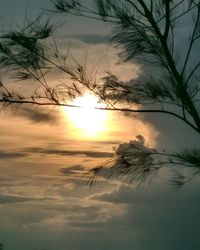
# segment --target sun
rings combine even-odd
[[[76,134],[80,137],[88,137],[92,138],[101,137],[102,135],[105,131],[107,127],[108,117],[108,111],[104,110],[99,110],[95,108],[101,108],[105,107],[105,105],[101,103],[99,103],[99,99],[95,96],[87,93],[82,96],[77,98],[72,102],[70,104],[81,107],[79,108],[64,107],[64,111],[67,117],[68,121],[70,121],[71,126],[75,131]]]

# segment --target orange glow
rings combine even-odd
[[[105,105],[98,102],[98,98],[95,96],[91,94],[85,94],[85,95],[77,98],[71,103],[70,104],[82,107],[80,108],[75,108],[65,107],[64,110],[67,117],[70,122],[71,127],[72,127],[77,130],[76,131],[76,135],[78,135],[78,137],[85,137],[94,138],[101,137],[102,135],[105,131],[108,125],[108,111],[95,109],[96,106],[96,108],[101,107],[105,107]]]

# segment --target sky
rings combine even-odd
[[[178,191],[170,187],[168,174],[156,177],[152,182],[141,185],[122,183],[116,180],[108,180],[100,178],[95,187],[90,190],[88,182],[87,170],[100,164],[113,155],[113,148],[122,143],[128,142],[140,134],[145,137],[148,146],[172,149],[179,147],[199,145],[199,141],[195,132],[190,132],[186,126],[172,118],[146,115],[138,117],[127,117],[115,112],[94,113],[91,120],[91,110],[82,117],[82,113],[77,110],[64,109],[48,110],[36,107],[22,106],[0,111],[0,240],[4,245],[4,250],[38,250],[46,248],[50,250],[174,250],[200,250],[199,233],[200,216],[199,218],[200,201],[198,180],[189,183]],[[71,53],[76,60],[87,63],[89,68],[99,62],[99,75],[103,75],[105,71],[111,71],[126,81],[136,78],[135,70],[138,66],[133,63],[121,63],[117,55],[118,51],[106,42],[109,35],[110,27],[104,24],[79,18],[78,17],[52,17],[53,22],[57,20],[64,22],[64,27],[55,37],[63,50],[71,46]],[[51,9],[52,3],[48,0],[17,0],[1,0],[0,7],[0,18],[2,30],[20,24],[28,17],[33,17],[39,14],[42,9]],[[23,88],[24,84],[10,80],[9,84],[18,88]],[[52,75],[50,81],[54,82],[58,80],[58,75]]]

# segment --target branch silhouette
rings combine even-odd
[[[71,100],[81,95],[87,90],[98,96],[100,100],[106,103],[106,108],[93,108],[119,112],[163,114],[175,117],[188,125],[190,129],[196,131],[199,137],[200,131],[200,111],[197,103],[199,96],[199,69],[200,61],[195,61],[193,57],[196,48],[199,44],[200,32],[200,22],[199,18],[200,8],[200,1],[188,0],[175,1],[171,0],[143,1],[119,0],[115,1],[107,0],[93,0],[93,5],[89,6],[78,0],[53,0],[54,8],[51,13],[59,15],[60,14],[72,15],[112,24],[111,38],[110,42],[121,49],[121,57],[124,61],[135,62],[143,68],[138,78],[130,81],[122,81],[109,72],[102,79],[97,80],[95,75],[88,75],[85,68],[79,63],[72,67],[67,64],[69,50],[64,56],[55,42],[49,45],[48,41],[56,27],[50,24],[50,20],[44,21],[41,16],[29,22],[22,28],[2,34],[0,38],[0,64],[2,69],[6,68],[9,74],[19,81],[38,82],[31,95],[27,95],[16,89],[10,90],[3,81],[0,85],[0,102],[4,108],[14,104],[24,104],[50,106],[67,106],[73,108],[81,108],[81,107],[69,104]],[[105,164],[91,171],[93,178],[102,172],[105,177],[120,175],[123,179],[144,180],[151,175],[152,169],[160,170],[164,166],[180,166],[199,171],[199,150],[187,150],[172,154],[165,155],[165,159],[155,162],[148,157],[148,169],[145,161],[133,161],[138,157],[132,152],[132,161],[127,161],[126,157],[119,155],[120,145],[114,160],[110,160]],[[178,36],[177,22],[184,24],[184,17],[191,21],[191,34],[185,36],[186,48],[180,59],[176,57]],[[56,85],[50,84],[47,79],[47,75],[53,72],[65,74],[66,82]],[[143,140],[140,136],[132,145],[140,144],[141,156],[145,153],[146,148]],[[184,177],[181,172],[178,178],[176,173],[173,184],[179,184],[178,179],[182,183],[191,179]]]

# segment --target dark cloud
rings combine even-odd
[[[31,107],[23,106],[18,109],[14,108],[16,109],[13,108],[12,113],[14,113],[14,115],[22,117],[30,120],[35,123],[57,123],[55,122],[59,119],[58,118],[53,111],[50,113],[48,109],[40,108],[41,109]]]
[[[26,153],[18,152],[9,152],[0,150],[0,159],[13,159],[27,156],[27,155]]]
[[[100,144],[112,144],[110,145],[116,144],[114,145],[118,144],[116,145],[120,144],[120,141],[115,140],[117,141],[111,140],[109,141],[95,141],[91,143]]]
[[[61,167],[60,172],[65,175],[72,175],[82,173],[84,171],[84,167],[82,165],[78,164],[77,165],[69,166],[71,167],[62,168]]]
[[[200,206],[199,191],[199,184],[193,184],[176,192],[168,187],[164,188],[163,183],[139,188],[122,186],[109,192],[96,195],[96,198],[102,201],[106,201],[119,206],[125,204],[126,208],[126,213],[121,217],[115,218],[111,223],[113,227],[126,229],[128,234],[131,233],[133,236],[129,242],[129,249],[133,249],[140,250],[138,249],[151,250],[149,249],[176,250],[199,249],[200,245],[198,240],[199,236],[199,230],[197,229],[200,222],[200,218],[197,216]],[[120,232],[124,236],[125,232]],[[127,248],[119,248],[123,250]]]
[[[90,199],[95,199],[108,202],[120,204],[135,204],[146,205],[172,203],[170,204],[184,203],[186,199],[191,202],[199,203],[200,205],[200,199],[199,195],[196,191],[195,193],[194,187],[191,189],[188,188],[186,193],[185,190],[174,191],[174,190],[171,186],[166,187],[163,183],[161,187],[158,183],[152,187],[143,187],[137,188],[125,185],[122,185],[116,189],[113,190],[109,192],[100,193],[90,197],[92,198]]]
[[[94,158],[105,158],[112,157],[113,155],[113,153],[97,151],[81,150],[73,150],[55,149],[48,149],[33,147],[31,148],[29,148],[25,149],[25,152],[36,153],[47,154],[51,155],[68,156],[75,156],[79,155],[80,156],[84,156]]]
[[[9,194],[1,194],[0,197],[0,204],[13,203],[20,202],[24,202],[32,200],[29,198],[17,195]]]
[[[77,190],[81,190],[79,189],[83,186],[86,187],[87,185],[89,190],[88,182],[89,178],[88,171],[88,169],[85,169],[83,165],[76,164],[78,165],[75,165],[63,168],[60,169],[61,174],[65,176],[66,178],[64,179],[68,182],[66,183],[71,182]]]
[[[94,44],[92,45],[99,44],[104,44],[106,43],[108,39],[105,39],[107,38],[103,35],[93,34],[76,34],[72,36],[74,38],[88,44]]]

